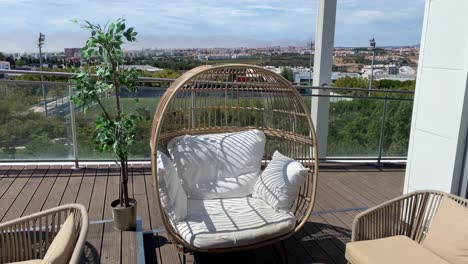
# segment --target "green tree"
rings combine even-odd
[[[0,53],[0,61],[2,61],[6,59],[6,57],[1,51]]]
[[[295,81],[294,80],[294,75],[293,70],[289,67],[283,67],[281,71],[281,75],[286,79],[291,82]]]
[[[120,98],[121,89],[125,89],[136,94],[137,88],[138,71],[134,68],[122,67],[124,60],[122,46],[125,42],[135,42],[137,33],[133,27],[126,28],[125,19],[121,18],[116,21],[104,26],[96,25],[87,21],[81,26],[92,34],[82,49],[82,53],[86,59],[97,58],[96,71],[96,77],[92,77],[89,68],[80,69],[72,79],[75,87],[75,91],[72,100],[75,105],[81,107],[85,111],[96,103],[100,106],[101,112],[96,119],[95,124],[94,141],[99,151],[109,151],[114,153],[119,161],[121,169],[121,188],[119,200],[121,207],[130,207],[128,192],[128,166],[127,162],[129,149],[135,140],[138,122],[140,118],[138,113],[123,113]],[[109,105],[105,106],[101,100],[101,96],[112,93],[115,99],[115,110],[110,112]]]

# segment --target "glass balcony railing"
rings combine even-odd
[[[91,108],[85,113],[71,107],[69,100],[71,85],[66,81],[70,74],[58,73],[61,79],[57,81],[45,81],[0,79],[0,161],[12,161],[43,160],[68,161],[114,160],[112,153],[103,153],[96,150],[92,139],[95,116],[100,112],[97,105]],[[405,159],[407,151],[411,121],[413,98],[413,93],[405,91],[375,90],[370,97],[367,89],[326,87],[313,87],[297,86],[308,106],[311,107],[313,97],[324,96],[330,98],[327,150],[327,159]],[[121,106],[125,109],[139,112],[144,120],[139,124],[137,141],[130,150],[130,160],[149,160],[150,150],[148,145],[153,115],[160,98],[172,80],[152,78],[141,78],[141,85],[136,96],[132,97],[126,94],[122,94]],[[114,98],[102,98],[103,105],[115,104]],[[311,91],[320,89],[331,92],[326,95],[317,95]],[[28,74],[38,75],[38,72],[28,72]]]
[[[0,160],[68,160],[73,159],[73,143],[71,135],[71,127],[70,108],[68,100],[68,83],[39,82],[27,81],[0,81]],[[44,97],[47,103],[44,105]],[[45,94],[41,93],[44,88]]]

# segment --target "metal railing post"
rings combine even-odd
[[[381,164],[382,155],[384,142],[385,135],[384,137],[385,129],[385,123],[387,108],[387,99],[388,93],[385,93],[384,103],[382,117],[380,129],[379,149],[377,164],[379,167]]]
[[[71,99],[73,92],[73,88],[71,83],[69,79],[68,83],[69,93],[68,102],[69,100],[70,112],[70,119],[72,135],[73,151],[73,156],[74,162],[75,164],[74,169],[79,169],[78,152],[78,147],[76,128],[75,109],[74,105]]]
[[[191,94],[191,120],[190,124],[191,122],[191,127],[194,128],[196,127],[195,122],[195,108],[196,104],[195,99],[196,101],[195,96],[196,98],[195,92],[192,91]]]

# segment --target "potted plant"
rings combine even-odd
[[[95,124],[94,141],[99,151],[104,152],[109,151],[115,153],[120,169],[120,181],[119,198],[111,203],[114,221],[114,227],[120,230],[133,230],[136,225],[136,200],[129,198],[128,191],[128,149],[134,143],[138,123],[140,119],[138,113],[125,113],[122,108],[121,101],[122,89],[135,94],[137,88],[138,74],[137,69],[123,66],[124,60],[122,46],[124,42],[135,42],[137,33],[132,27],[126,28],[125,19],[121,18],[104,26],[86,21],[82,27],[92,33],[82,50],[82,54],[89,63],[93,59],[93,63],[79,69],[72,78],[74,86],[74,92],[71,100],[75,105],[85,111],[92,107],[100,109],[101,113],[96,116]]]

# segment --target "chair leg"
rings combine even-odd
[[[179,252],[179,259],[180,263],[184,264],[187,263],[187,257],[184,255],[187,254],[183,251],[179,251],[178,254]]]
[[[178,252],[179,258],[180,263],[185,264],[186,262],[186,254],[189,252],[184,248],[178,248]]]

